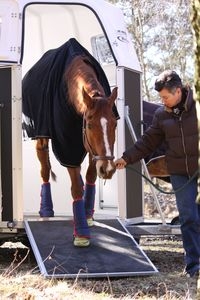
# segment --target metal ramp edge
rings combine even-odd
[[[78,248],[73,246],[73,222],[69,220],[57,220],[50,219],[46,220],[37,220],[33,221],[29,220],[24,220],[26,233],[30,243],[40,270],[41,274],[47,278],[86,278],[109,277],[121,277],[153,275],[158,274],[158,270],[140,247],[132,236],[119,219],[105,220],[100,220],[94,222],[95,225],[91,228],[91,243],[89,247],[83,248]]]

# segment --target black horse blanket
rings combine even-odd
[[[111,94],[109,83],[103,70],[97,61],[83,46],[78,43],[76,39],[72,38],[58,48],[50,50],[44,54],[41,58],[27,73],[23,78],[22,87],[22,108],[23,116],[22,127],[26,136],[35,139],[41,137],[46,137],[51,139],[52,149],[57,159],[62,165],[72,167],[80,166],[86,154],[82,138],[82,131],[83,117],[77,113],[72,105],[68,104],[67,97],[67,92],[65,83],[63,79],[63,75],[67,67],[75,56],[82,55],[88,55],[98,76],[99,81],[103,87],[107,96]],[[117,119],[120,117],[114,105],[113,110]]]

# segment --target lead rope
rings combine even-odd
[[[146,180],[156,189],[160,192],[164,194],[174,194],[182,190],[197,176],[199,172],[199,170],[198,170],[194,173],[192,177],[190,177],[186,183],[176,190],[174,190],[171,192],[167,192],[162,189],[155,184],[154,184],[152,180],[151,180],[146,176],[140,172],[138,171],[134,168],[130,166],[125,167],[133,171],[141,176]]]

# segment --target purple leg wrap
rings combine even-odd
[[[85,185],[84,196],[84,200],[86,215],[87,219],[89,217],[93,217],[94,212],[95,196],[95,185],[93,184],[87,184]]]
[[[51,194],[51,188],[50,183],[43,183],[41,187],[41,200],[40,209],[39,213],[41,217],[52,217],[54,216],[53,205]]]
[[[82,199],[74,201],[73,200],[73,205],[74,223],[74,236],[85,237],[89,238],[90,236],[90,231],[87,222],[86,218],[85,213],[84,203]]]

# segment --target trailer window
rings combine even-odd
[[[92,49],[94,57],[98,60],[101,65],[108,64],[113,64],[114,62],[114,60],[112,54],[110,50],[109,45],[104,35],[99,35],[91,38]]]

